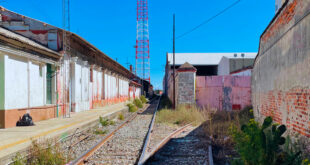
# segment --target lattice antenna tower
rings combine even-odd
[[[136,75],[140,77],[142,79],[146,80],[150,82],[150,66],[149,45],[149,40],[148,19],[148,1],[146,0],[137,0],[137,26],[136,47]]]

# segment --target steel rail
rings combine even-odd
[[[139,111],[134,114],[127,120],[114,130],[102,139],[102,140],[95,144],[95,145],[85,152],[80,156],[74,160],[68,163],[68,165],[83,165],[87,160],[90,156],[91,156],[101,147],[111,138],[112,138],[115,133],[126,125],[131,121],[136,118],[139,112]],[[155,101],[155,99],[154,98],[151,102]],[[145,110],[149,107],[145,107],[144,110]]]
[[[168,142],[169,142],[170,139],[178,135],[188,127],[192,125],[190,124],[192,123],[188,124],[180,128],[173,132],[162,140],[150,153],[151,154],[146,155],[144,159],[140,162],[138,163],[141,163],[137,165],[142,165],[151,157],[159,150]]]
[[[147,148],[147,147],[149,144],[151,135],[153,128],[154,123],[156,116],[156,114],[160,104],[161,96],[160,96],[156,109],[153,115],[152,120],[150,124],[149,128],[144,144],[142,151],[140,155],[140,156],[139,160],[137,164],[140,165],[142,165],[144,163],[144,159]]]

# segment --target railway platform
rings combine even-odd
[[[38,139],[55,138],[59,138],[67,135],[73,132],[78,129],[83,129],[91,126],[97,124],[100,116],[105,117],[112,116],[122,111],[128,110],[126,103],[120,103],[116,104],[107,106],[82,112],[71,114],[70,118],[66,118],[60,117],[42,121],[35,123],[35,126],[21,127],[17,127],[4,129],[0,129],[0,165],[5,164],[11,161],[11,157],[15,155],[18,152],[25,152],[27,148],[31,145],[32,140]]]

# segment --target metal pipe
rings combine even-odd
[[[30,113],[30,66],[31,62],[28,58],[27,60],[28,61],[27,70],[27,78],[28,80],[27,81],[28,85],[27,83],[28,93],[28,102],[27,105],[28,103],[27,108],[27,113]]]
[[[175,14],[173,14],[173,109],[175,109],[176,105],[176,96],[174,95],[176,95],[175,91],[176,93],[175,85],[176,81],[175,83]]]

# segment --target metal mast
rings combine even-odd
[[[140,77],[141,79],[146,80],[150,82],[150,66],[149,45],[149,40],[148,19],[148,1],[146,0],[137,0],[137,26],[136,47],[136,75]]]
[[[63,51],[64,55],[62,60],[63,65],[62,69],[63,77],[63,87],[62,91],[63,95],[63,107],[64,111],[63,113],[63,117],[70,117],[71,105],[71,91],[70,64],[70,39],[68,36],[67,31],[70,31],[70,6],[69,1],[71,0],[62,0],[62,11],[63,31]],[[67,96],[67,90],[69,90],[69,96]]]

